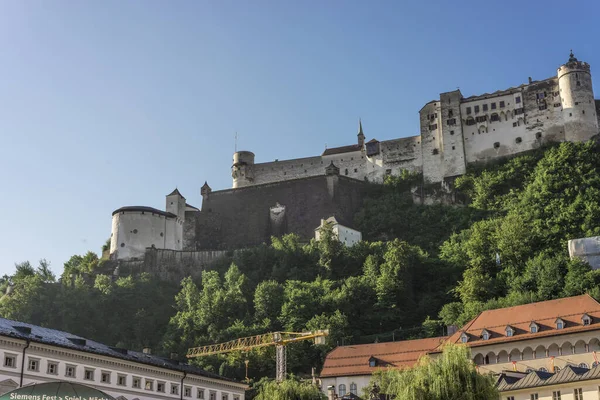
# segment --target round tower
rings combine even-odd
[[[252,184],[254,179],[253,170],[254,161],[255,157],[254,153],[247,151],[239,151],[234,153],[233,158],[232,172],[233,184],[233,188],[238,188],[248,186]]]
[[[598,120],[596,115],[595,104],[590,69],[590,65],[577,59],[571,50],[569,61],[567,63],[558,68],[557,72],[561,101],[565,133],[565,140],[574,142],[587,140],[593,136],[599,133]]]

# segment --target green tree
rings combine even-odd
[[[398,399],[417,400],[497,400],[499,396],[495,384],[493,376],[479,374],[470,359],[470,353],[468,348],[463,346],[446,346],[440,356],[436,358],[424,357],[413,367],[405,370],[391,369],[378,371],[371,380],[381,388],[381,392]]]
[[[326,398],[317,386],[293,379],[287,379],[280,383],[270,380],[261,381],[257,386],[257,394],[254,400],[325,400]]]

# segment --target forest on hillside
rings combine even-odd
[[[85,336],[108,344],[133,349],[151,347],[155,353],[184,355],[188,347],[218,342],[278,330],[292,331],[331,329],[325,346],[298,343],[288,347],[288,371],[298,375],[310,374],[312,367],[320,368],[327,352],[337,345],[443,335],[445,324],[463,324],[483,310],[584,293],[600,298],[600,274],[581,261],[568,259],[567,243],[568,239],[600,235],[600,151],[598,144],[592,141],[585,143],[564,143],[492,164],[474,167],[456,181],[456,190],[469,199],[467,206],[413,205],[410,190],[421,177],[408,174],[389,178],[384,185],[376,188],[354,220],[366,240],[348,249],[328,235],[320,242],[301,243],[295,234],[272,239],[270,243],[242,251],[203,272],[201,280],[184,279],[179,286],[147,275],[114,278],[93,272],[103,262],[92,252],[71,257],[61,278],[56,279],[43,259],[36,268],[28,262],[17,263],[14,274],[0,279],[0,290],[11,292],[0,299],[0,315]],[[265,348],[249,353],[194,359],[200,367],[243,380],[245,372],[244,360],[248,358],[250,379],[274,375],[274,348]]]

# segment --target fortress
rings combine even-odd
[[[201,210],[189,205],[177,189],[166,197],[166,211],[141,206],[123,207],[113,212],[110,253],[113,260],[148,259],[148,251],[153,250],[155,263],[158,250],[164,259],[187,258],[198,266],[222,252],[268,242],[270,237],[292,232],[309,241],[322,219],[334,216],[341,224],[352,227],[353,216],[359,208],[370,184],[382,182],[387,175],[397,175],[406,170],[422,174],[424,183],[437,183],[448,189],[454,178],[466,173],[467,165],[513,155],[540,147],[543,143],[569,141],[576,142],[588,140],[599,133],[600,117],[600,101],[594,98],[589,64],[578,60],[572,52],[566,64],[559,66],[556,76],[522,85],[488,94],[464,97],[459,90],[440,94],[440,98],[427,103],[420,111],[420,135],[383,141],[372,139],[367,141],[360,121],[356,144],[327,149],[319,156],[255,164],[253,152],[241,151],[234,153],[232,169],[233,188],[213,192],[206,182],[201,188],[202,202]]]

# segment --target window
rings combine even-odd
[[[536,99],[540,100],[545,98],[545,92],[541,92],[536,94]]]
[[[356,395],[357,395],[357,385],[355,383],[351,383],[350,386],[350,393]]]
[[[477,105],[475,106],[474,107],[474,112],[477,113],[480,111],[480,107]]]
[[[475,125],[475,123],[476,123],[474,118],[470,117],[468,117],[466,121],[466,125],[471,126],[471,125]]]
[[[581,85],[580,81],[577,81],[576,84],[576,86],[581,86]]]
[[[530,400],[538,400],[538,394],[536,393],[530,395]]]
[[[147,390],[152,391],[154,388],[154,384],[153,380],[146,379],[145,382],[145,390]]]
[[[481,116],[476,117],[476,122],[485,122],[487,120],[487,116],[485,115]]]
[[[456,118],[450,118],[452,119],[448,119],[447,122],[448,125],[456,125]]]
[[[574,389],[574,400],[583,400],[583,397],[582,388],[578,388]]]
[[[203,400],[205,397],[205,390],[201,388],[197,388],[197,399],[199,399]]]
[[[564,327],[564,323],[561,319],[557,319],[556,322],[556,329],[563,329]]]
[[[179,393],[179,386],[175,384],[171,384],[171,394],[176,395],[180,394]]]
[[[369,366],[372,367],[376,367],[377,365],[377,360],[373,357],[369,359]]]
[[[482,335],[482,339],[485,340],[489,340],[489,334],[488,332],[484,332]]]
[[[548,372],[548,370],[546,368],[542,367],[538,369],[538,371],[543,372]]]
[[[103,371],[101,374],[101,382],[104,383],[109,383],[110,385],[111,379],[111,373],[109,372]]]
[[[500,101],[499,104],[500,108],[504,108],[505,106],[505,101]]]
[[[589,369],[589,368],[588,364],[584,363],[581,363],[577,366],[580,368],[582,368]]]
[[[65,377],[76,378],[76,367],[72,365],[67,365],[65,369]]]
[[[135,388],[141,388],[141,378],[137,377],[133,377],[132,383],[132,387]]]
[[[184,387],[184,396],[189,397],[191,397],[192,390],[191,387]]]
[[[431,124],[433,125],[429,125],[429,129],[430,131],[438,129],[437,128],[437,124]]]
[[[216,400],[216,392],[210,392],[209,396],[209,400]]]
[[[557,108],[555,107],[560,107],[561,105],[561,103],[554,103],[554,107]]]
[[[495,103],[491,103],[491,108],[492,110],[496,109],[496,103],[494,102]]]
[[[552,396],[552,400],[561,400],[561,392],[559,391],[553,391]]]
[[[561,369],[560,367],[556,366],[554,368],[554,373],[558,373]]]
[[[47,374],[53,375],[57,375],[58,373],[58,363],[54,362],[48,362],[47,367]]]
[[[229,395],[227,394],[222,394],[222,400],[227,400],[229,399]]]
[[[493,146],[494,146],[495,150],[496,149],[500,147],[500,143],[499,142],[495,142]]]
[[[16,357],[11,355],[7,355],[5,356],[4,365],[5,367],[14,368],[16,368]]]
[[[124,375],[118,375],[117,381],[117,385],[121,386],[125,386],[126,384],[126,376]]]
[[[94,380],[94,370],[92,369],[87,369],[87,367],[84,371],[84,379],[87,380]]]
[[[499,115],[497,113],[493,113],[490,117],[490,121],[495,122],[500,121]]]
[[[518,144],[522,142],[522,138],[521,137],[517,137],[515,140],[515,144],[516,143]]]
[[[517,108],[519,109],[515,109],[514,112],[515,115],[519,115],[524,113],[524,109],[522,108]]]
[[[596,361],[595,360],[592,364],[592,368],[594,368],[598,366],[599,364],[600,366],[600,362]]]
[[[432,152],[433,155],[435,155],[439,154],[439,150],[437,149],[433,149]]]
[[[482,109],[483,107],[483,111],[488,111],[488,104],[483,104]]]
[[[471,114],[472,110],[471,112],[471,107],[467,107],[466,109],[466,113],[467,115]]]
[[[537,326],[533,325],[532,325],[530,329],[531,333],[537,333],[537,328],[538,330]]]
[[[159,392],[164,393],[165,391],[165,383],[163,382],[157,382],[157,392]]]
[[[584,314],[584,316],[582,318],[583,325],[590,325],[591,323],[591,318],[586,314]]]
[[[536,135],[536,139],[540,139],[542,137],[542,133],[541,132],[537,132]]]
[[[346,167],[345,172],[346,177],[348,174],[348,170]]]
[[[542,102],[538,107],[539,110],[543,110],[547,109],[547,104],[544,102]]]
[[[345,384],[340,384],[338,388],[338,395],[340,396],[344,396],[346,393],[346,388]]]
[[[468,337],[464,332],[461,336],[461,342],[463,343],[467,343],[468,339]]]
[[[450,132],[450,135],[454,135],[454,131],[452,129]]]
[[[513,122],[513,127],[517,127],[518,126],[518,122]]]
[[[512,337],[514,333],[514,331],[512,327],[508,326],[505,331],[506,331],[506,336],[508,337]]]
[[[32,371],[37,372],[39,371],[39,359],[29,358],[28,363],[28,371]]]
[[[515,99],[515,103],[519,104],[520,102],[521,104],[521,97],[519,96],[518,95]]]
[[[514,396],[507,396],[506,400],[515,400]]]

